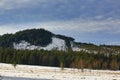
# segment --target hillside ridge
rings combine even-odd
[[[41,49],[48,50],[60,50],[65,51],[69,50],[78,51],[84,51],[90,53],[96,53],[109,54],[107,53],[112,54],[116,54],[120,53],[120,46],[116,45],[97,45],[90,43],[75,42],[74,38],[58,34],[55,34],[47,30],[43,29],[26,29],[28,30],[19,31],[14,34],[5,34],[0,36],[0,47],[3,48],[13,48],[18,50],[19,49],[25,49],[32,50],[36,49],[41,50]]]

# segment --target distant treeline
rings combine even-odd
[[[49,51],[41,50],[17,50],[9,48],[3,49],[4,48],[0,48],[0,62],[5,63],[10,63],[15,65],[18,64],[32,65],[45,66],[51,66],[60,67],[65,68],[63,67],[71,68],[75,68],[82,69],[86,68],[91,69],[102,69],[119,70],[120,68],[120,54],[94,54],[90,53],[92,54],[82,51],[78,52],[74,52],[70,50],[67,52],[60,51],[54,50]]]

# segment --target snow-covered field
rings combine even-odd
[[[66,68],[63,70],[59,69],[61,68],[53,67],[49,67],[35,66],[19,65],[15,66],[17,67],[15,68],[10,64],[6,64],[0,63],[0,75],[2,76],[3,80],[116,80],[120,80],[120,71],[116,71],[102,70],[91,70],[91,71],[87,69],[84,70],[84,72],[81,72],[79,69],[79,71],[76,69]],[[19,77],[18,78],[18,79],[16,78],[16,79],[12,77]],[[3,77],[6,76],[8,77]]]

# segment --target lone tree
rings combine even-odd
[[[116,59],[112,59],[111,63],[110,64],[110,69],[113,70],[118,70],[119,67]]]
[[[17,65],[15,60],[12,65],[14,66],[15,69]]]
[[[60,57],[60,64],[61,70],[64,70],[64,66],[65,58],[64,60],[64,55],[63,53]]]
[[[61,70],[64,70],[64,62],[62,60],[60,63]]]
[[[76,66],[79,72],[79,69],[81,69],[81,72],[84,72],[84,68],[83,59],[79,57],[77,57],[76,60],[75,64],[76,62]]]

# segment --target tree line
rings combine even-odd
[[[68,52],[53,50],[49,51],[43,50],[17,50],[9,48],[3,49],[4,48],[0,48],[0,62],[3,63],[8,63],[16,65],[16,64],[33,65],[43,66],[47,66],[62,67],[62,69],[65,67],[70,68],[85,69],[83,68],[92,69],[105,69],[116,70],[120,70],[120,53],[115,55],[116,54],[108,54],[110,55],[104,54],[96,54],[92,53],[90,54],[86,52],[82,51],[76,52],[71,51],[73,50],[69,50]]]

